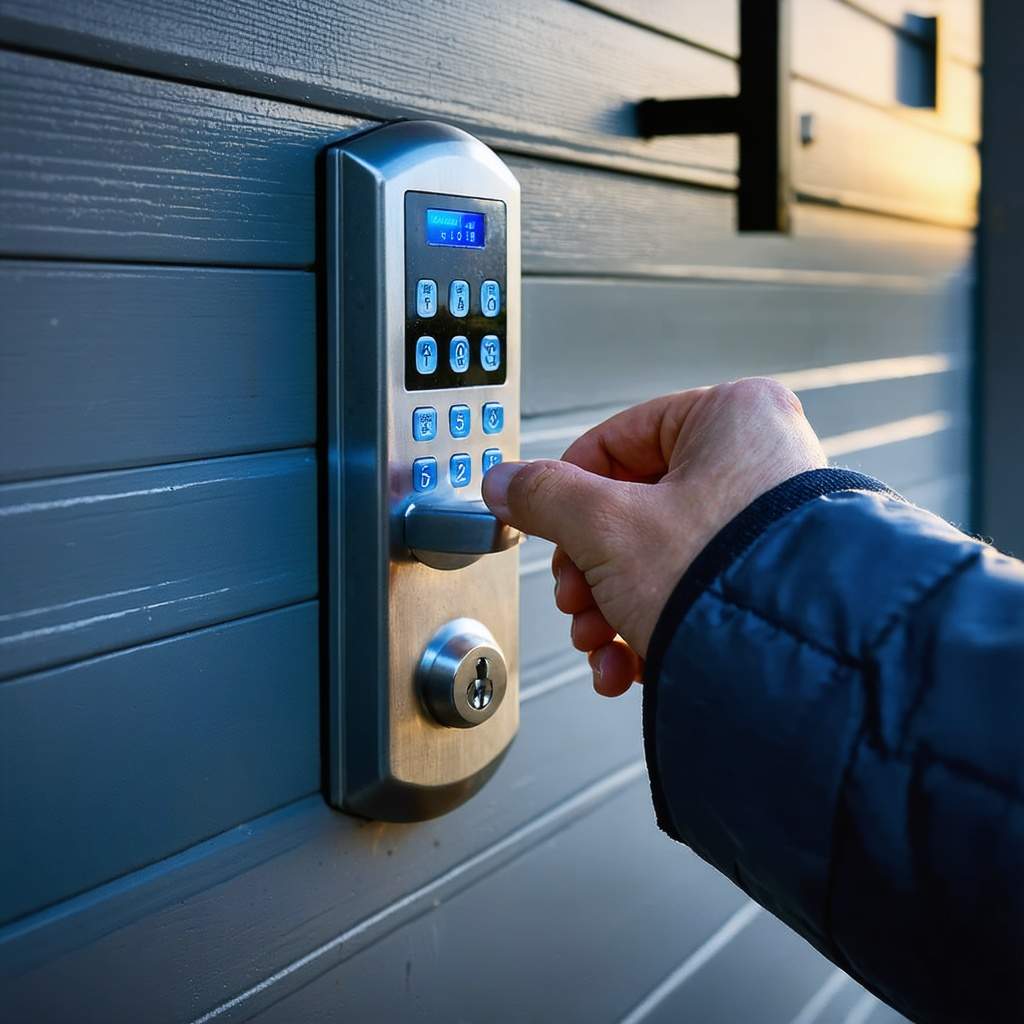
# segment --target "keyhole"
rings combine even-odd
[[[493,683],[490,677],[490,666],[487,658],[483,657],[476,660],[475,671],[476,675],[474,679],[469,685],[467,691],[467,698],[470,705],[474,710],[483,711],[489,704],[493,695]]]

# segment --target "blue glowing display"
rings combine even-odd
[[[427,245],[482,249],[485,244],[485,216],[481,213],[427,208],[426,213],[426,237]]]

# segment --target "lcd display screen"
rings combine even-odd
[[[485,247],[485,214],[477,212],[435,209],[427,208],[426,213],[426,239],[428,245],[481,249]]]

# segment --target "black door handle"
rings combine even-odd
[[[636,104],[637,133],[646,138],[665,135],[738,134],[739,154],[737,219],[739,231],[789,232],[790,173],[789,44],[789,0],[739,0],[740,24],[739,93],[735,96],[718,96],[675,99],[646,99]]]

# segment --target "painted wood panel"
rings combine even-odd
[[[961,286],[946,293],[917,290],[631,280],[613,281],[581,278],[534,278],[523,282],[523,411],[529,416],[561,409],[625,405],[669,390],[711,383],[734,376],[780,373],[809,367],[944,351],[962,354],[966,345],[967,291]]]
[[[980,73],[959,61],[944,59],[941,52],[936,65],[941,106],[936,110],[914,108],[905,104],[905,82],[913,73],[913,62],[916,56],[905,34],[845,0],[793,0],[791,20],[792,38],[792,69],[795,75],[879,107],[922,128],[959,137],[969,142],[977,141],[980,131]],[[911,6],[903,3],[904,13]]]
[[[4,585],[0,592],[0,679],[310,598],[317,594],[315,456],[310,449],[0,486],[0,562],[4,567]]]
[[[322,148],[368,123],[300,106],[0,51],[0,129],[9,145],[0,158],[0,252],[10,255],[306,267],[314,263],[316,155]],[[813,277],[829,271],[907,276],[947,272],[970,251],[968,234],[877,217],[858,218],[822,208],[798,206],[794,212],[796,237],[738,235],[734,229],[734,203],[731,193],[691,188],[678,183],[505,154],[523,185],[523,258],[526,271],[756,277],[748,269],[798,268]],[[113,163],[117,173],[97,173]]]
[[[666,839],[652,821],[646,783],[642,779],[589,814],[361,953],[327,970],[321,959],[248,1002],[247,1019],[263,1022],[390,1021],[484,1021],[500,1024],[527,1021],[619,1022],[635,1001],[681,961],[695,952],[747,899],[743,893],[688,850]],[[800,964],[786,966],[782,949],[772,959],[780,1005],[791,989],[790,1006],[798,1007]],[[698,1012],[675,1020],[710,1020]]]
[[[687,0],[681,3],[676,0],[577,0],[585,4],[732,57],[737,57],[739,48],[739,0]]]
[[[0,246],[6,255],[103,259],[303,266],[313,263],[315,231],[315,155],[321,148],[367,125],[366,121],[285,103],[8,52],[0,51],[0,133],[6,141],[0,159]]]
[[[809,145],[795,148],[793,158],[793,181],[797,195],[853,208],[881,211],[892,215],[971,228],[977,220],[977,195],[980,174],[978,153],[974,145],[932,131],[804,81],[793,82],[791,100],[794,111],[815,115],[815,140]]]
[[[904,0],[849,0],[852,6],[871,14],[897,29],[906,26],[906,14],[911,13],[926,16],[941,16],[945,37],[944,44],[951,55],[972,65],[980,66],[982,57],[981,6],[982,0],[915,0],[911,5]]]
[[[313,602],[0,684],[0,819],[13,823],[0,846],[0,920],[6,921],[109,880],[319,788],[318,607]],[[42,1010],[23,1019],[45,1019]]]
[[[834,970],[833,965],[796,934],[763,910],[692,973],[683,973],[675,985],[671,976],[665,979],[666,986],[628,1018],[630,1024],[676,1024],[680,1021],[699,1020],[703,1024],[732,1024],[739,1021],[775,1022],[789,1024]]]
[[[415,116],[439,118],[465,127],[495,145],[724,184],[731,183],[737,145],[730,137],[698,137],[647,142],[636,137],[631,102],[667,89],[675,96],[735,91],[735,67],[731,61],[564,0],[533,0],[496,6],[486,0],[463,0],[456,8],[404,0],[380,8],[357,0],[319,0],[298,6],[286,0],[270,0],[255,10],[243,0],[231,0],[209,11],[184,0],[168,3],[103,0],[84,7],[73,0],[4,0],[0,7],[0,39],[21,46],[191,81],[378,119]]]
[[[4,310],[5,336],[0,348],[0,434],[10,442],[0,449],[0,481],[315,444],[316,353],[314,275],[301,273],[18,262],[0,263],[0,307]]]
[[[78,1024],[143,1018],[156,1024],[195,1019],[319,949],[323,967],[350,956],[481,878],[631,786],[651,828],[653,823],[642,780],[639,693],[612,702],[595,697],[587,683],[562,688],[524,703],[520,733],[496,777],[480,795],[442,819],[411,825],[364,822],[329,810],[319,795],[243,825],[190,850],[73,901],[0,930],[0,969],[7,1011],[17,1019],[75,1019]],[[300,699],[301,675],[282,676],[280,696]],[[244,691],[225,694],[223,712],[235,716]],[[183,802],[198,791],[179,782],[172,797]],[[187,709],[170,710],[167,729],[178,728]],[[265,758],[260,771],[281,770],[288,762]],[[166,773],[186,768],[164,755]],[[150,827],[150,814],[137,817],[134,828]],[[254,659],[266,654],[263,644],[250,644]],[[230,776],[240,786],[245,764]],[[162,754],[181,747],[160,742]],[[191,811],[184,805],[179,814],[187,822]],[[118,983],[109,983],[115,963]],[[316,744],[304,746],[304,759]]]

